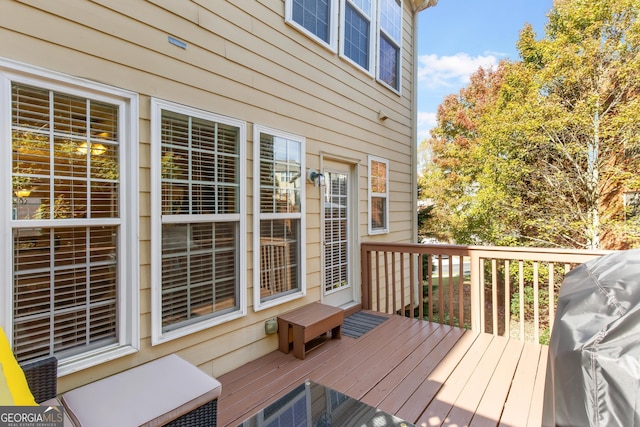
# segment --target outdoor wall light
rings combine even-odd
[[[308,174],[308,181],[313,184],[314,184],[315,187],[324,186],[325,184],[325,179],[324,175],[320,173],[313,169],[309,169]]]

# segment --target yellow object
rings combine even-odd
[[[13,401],[13,405],[22,406],[38,406],[29,388],[23,371],[12,353],[8,340],[3,329],[0,326],[0,363],[3,375],[6,380],[7,386]],[[0,387],[2,387],[1,382]]]
[[[13,406],[14,402],[5,377],[1,368],[0,370],[0,406]]]

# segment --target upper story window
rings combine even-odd
[[[370,0],[343,0],[342,5],[342,16],[341,49],[344,56],[366,71],[371,73],[373,68],[374,32],[374,26],[372,22],[374,3]]]
[[[381,234],[389,232],[389,171],[389,164],[388,160],[373,156],[369,156],[368,162],[369,166],[369,195],[368,199],[369,215],[369,234]]]
[[[152,100],[152,207],[152,341],[157,343],[184,335],[244,315],[244,247],[245,225],[243,207],[244,191],[242,165],[244,161],[245,126],[243,122],[163,101]]]
[[[11,131],[0,135],[3,150],[3,169],[10,170],[11,180],[2,187],[0,223],[10,226],[6,233],[12,237],[1,257],[5,298],[1,299],[2,325],[12,331],[13,353],[22,361],[55,355],[59,360],[61,373],[77,370],[135,351],[138,345],[137,178],[137,144],[136,135],[137,97],[132,93],[73,78],[0,61],[0,83],[11,90],[0,93],[0,110],[9,111],[0,126]]]
[[[375,78],[381,83],[398,93],[401,91],[402,4],[400,0],[340,0],[338,8],[338,0],[285,0],[285,21],[336,53],[339,47],[340,56]]]
[[[254,196],[254,264],[254,307],[257,311],[304,295],[305,289],[305,210],[304,138],[264,127],[255,124],[254,129],[254,175],[255,179]]]
[[[334,51],[336,50],[337,36],[337,17],[338,13],[337,0],[286,0],[286,21],[297,27],[311,37],[324,44]]]
[[[399,0],[379,0],[380,7],[379,16],[378,59],[378,79],[397,91],[400,91],[401,63],[402,18],[402,7]]]

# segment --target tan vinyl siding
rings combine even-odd
[[[262,0],[237,2],[196,0],[176,2],[172,0],[55,0],[0,1],[0,57],[129,90],[139,95],[139,142],[140,323],[141,351],[61,378],[60,392],[174,351],[212,375],[220,375],[256,357],[277,349],[277,337],[264,335],[264,320],[303,304],[321,299],[320,192],[307,184],[306,247],[307,297],[259,312],[253,312],[252,240],[253,154],[252,124],[259,124],[306,137],[306,168],[319,168],[321,152],[358,160],[358,239],[409,242],[414,237],[412,203],[416,191],[410,172],[416,142],[412,140],[413,52],[413,16],[409,2],[404,2],[403,21],[401,96],[284,22],[284,1]],[[248,307],[247,316],[156,346],[151,346],[151,222],[150,99],[154,97],[246,121],[247,227],[247,273],[245,283]],[[367,231],[367,158],[369,154],[390,160],[390,233],[371,237]],[[168,43],[169,35],[187,44],[186,50]],[[378,110],[384,110],[390,118],[379,122]]]

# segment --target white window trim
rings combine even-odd
[[[340,5],[340,26],[339,30],[340,38],[340,57],[368,75],[373,77],[375,73],[375,69],[376,59],[378,55],[377,51],[376,36],[377,25],[374,18],[380,14],[377,10],[377,0],[372,0],[372,10],[369,19],[369,60],[368,67],[364,68],[346,55],[345,50],[345,44],[346,38],[345,33],[346,25],[345,21],[346,17],[346,6],[347,2],[351,4],[356,9],[360,10],[357,5],[353,4],[351,0],[341,0]]]
[[[376,68],[375,77],[376,75],[376,81],[394,92],[398,95],[402,95],[402,91],[403,47],[402,43],[404,27],[404,2],[400,0],[400,40],[396,40],[382,28],[380,12],[382,8],[378,7],[376,18],[376,32],[375,36],[376,42],[375,46]],[[391,41],[397,45],[399,53],[398,62],[398,88],[395,88],[384,81],[380,78],[380,39],[383,32]],[[414,41],[415,44],[418,41]]]
[[[322,46],[334,53],[337,53],[338,37],[338,0],[329,0],[330,6],[330,11],[329,15],[331,20],[329,30],[328,28],[329,36],[329,42],[324,41],[295,21],[293,19],[293,0],[285,0],[285,22],[304,34]]]
[[[368,235],[376,235],[389,233],[390,229],[389,207],[390,203],[389,196],[389,187],[390,183],[389,172],[389,160],[377,156],[369,155],[368,158]],[[372,192],[372,161],[383,163],[386,165],[386,192],[384,193]],[[372,197],[384,197],[386,201],[385,206],[385,228],[374,229],[372,226],[371,213],[372,215]]]
[[[138,351],[140,347],[139,320],[139,249],[138,118],[138,94],[129,91],[33,66],[4,58],[0,58],[0,103],[7,108],[0,108],[0,123],[11,124],[11,83],[16,82],[119,105],[119,125],[123,143],[129,145],[122,150],[120,174],[122,183],[120,192],[121,222],[121,231],[118,244],[120,268],[118,278],[119,288],[118,309],[121,314],[118,320],[118,343],[89,352],[59,360],[58,376],[62,376],[94,366]],[[0,223],[3,227],[4,256],[0,256],[0,267],[4,273],[4,285],[0,323],[9,338],[13,336],[13,260],[10,209],[1,208],[0,213]],[[11,182],[12,161],[11,126],[3,126],[4,131],[0,133],[0,149],[2,153],[1,182]],[[0,185],[0,194],[3,207],[10,206],[12,198],[10,186]]]
[[[254,150],[253,156],[254,160],[253,177],[253,203],[254,207],[253,218],[253,267],[253,277],[254,281],[253,294],[254,311],[258,311],[273,307],[306,296],[306,194],[305,190],[306,184],[306,168],[305,164],[306,146],[306,139],[303,137],[260,125],[254,124],[253,142]],[[302,181],[300,197],[301,203],[301,214],[260,214],[260,133],[264,133],[300,142],[301,146],[301,161]],[[300,272],[300,287],[299,291],[261,302],[260,287],[260,220],[281,219],[287,216],[300,219],[300,260],[299,264]]]
[[[151,103],[151,200],[151,319],[152,345],[156,345],[176,339],[245,316],[247,312],[246,293],[246,272],[247,266],[245,254],[246,218],[245,206],[246,190],[245,154],[246,136],[246,122],[168,101],[152,98]],[[161,133],[160,124],[163,110],[175,112],[198,118],[239,127],[239,214],[216,215],[217,220],[224,220],[237,219],[239,223],[238,259],[239,267],[239,309],[230,313],[218,316],[166,332],[162,332],[161,269],[161,246],[162,238],[161,205],[162,201],[161,188]]]

